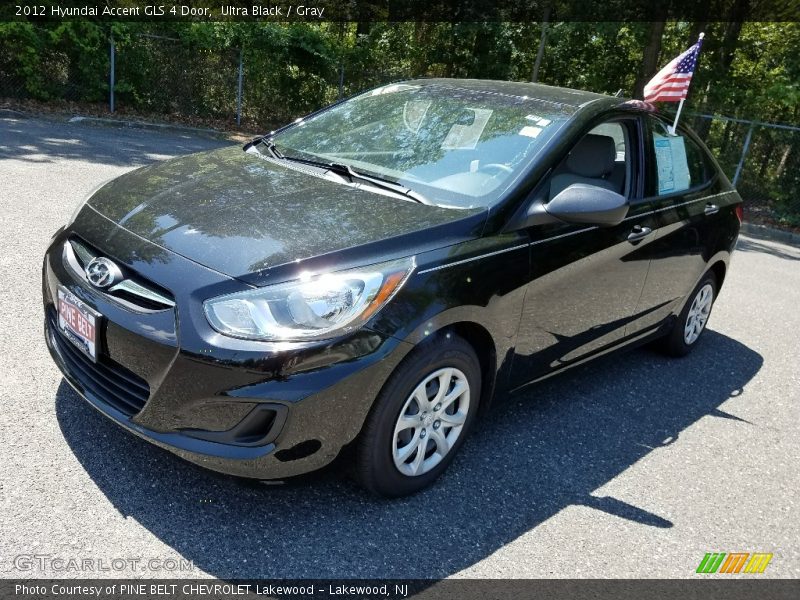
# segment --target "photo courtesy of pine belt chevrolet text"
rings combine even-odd
[[[125,429],[192,462],[222,473],[263,480],[283,479],[320,469],[339,457],[365,489],[390,498],[418,492],[443,473],[487,410],[514,410],[502,400],[532,383],[615,350],[649,343],[678,358],[697,345],[725,280],[742,218],[742,200],[698,137],[644,102],[537,84],[471,80],[421,79],[382,86],[330,106],[246,144],[177,158],[131,171],[96,188],[52,239],[42,265],[45,340],[64,377],[91,405]]]

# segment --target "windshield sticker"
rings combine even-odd
[[[477,145],[479,139],[484,130],[487,123],[494,111],[490,109],[479,109],[469,108],[465,110],[472,112],[472,122],[469,124],[454,124],[451,128],[440,148],[447,150],[458,149],[474,149]]]
[[[525,116],[525,120],[532,121],[537,125],[543,128],[550,124],[552,121],[548,119],[543,118],[539,116],[530,114]]]
[[[525,126],[520,130],[519,135],[520,135],[532,138],[536,138],[543,130],[541,127],[531,126]]]

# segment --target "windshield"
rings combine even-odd
[[[491,205],[529,164],[538,151],[574,110],[570,107],[528,97],[466,89],[448,85],[417,83],[388,85],[355,97],[298,123],[274,136],[273,141],[283,155],[348,165],[359,171],[399,183],[423,195],[435,204],[463,208]]]

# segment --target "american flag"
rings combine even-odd
[[[677,102],[685,99],[687,95],[692,76],[694,72],[703,40],[701,36],[698,42],[674,59],[657,73],[644,88],[644,100],[648,102],[660,101],[667,102]]]

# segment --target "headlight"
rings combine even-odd
[[[215,330],[228,336],[259,340],[297,340],[330,338],[356,329],[383,307],[400,288],[414,269],[415,263],[413,258],[374,265],[354,270],[304,276],[297,280],[211,299],[203,303],[206,317]]]

